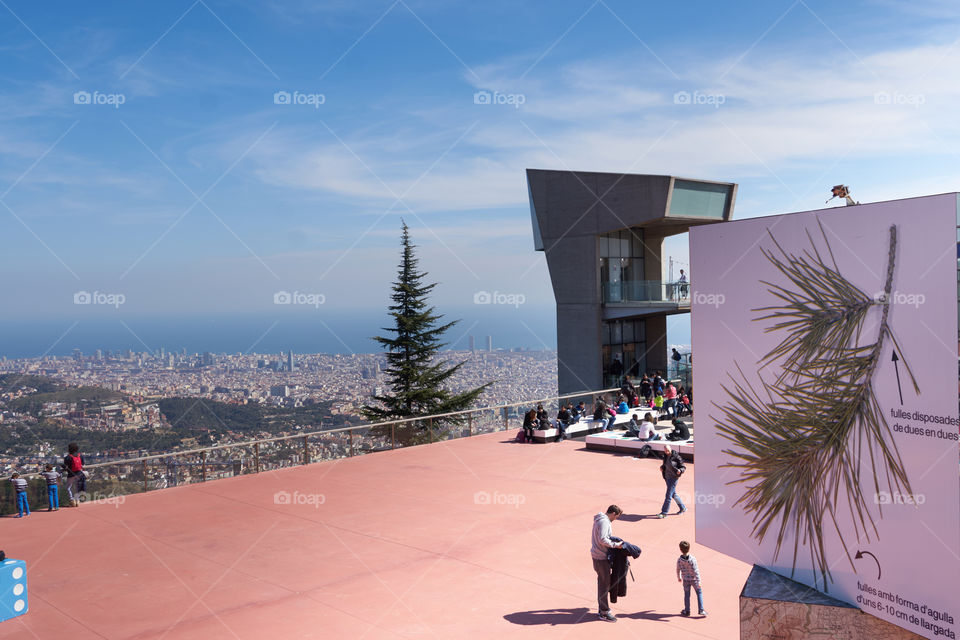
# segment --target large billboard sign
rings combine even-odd
[[[960,637],[960,492],[958,436],[956,260],[958,195],[935,196],[759,218],[693,228],[691,232],[692,338],[695,372],[696,493],[718,497],[697,510],[697,541],[747,562],[758,564],[857,606],[864,611],[931,639]]]

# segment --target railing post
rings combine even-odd
[[[310,464],[310,456],[308,444],[308,436],[303,436],[304,456],[304,464]]]
[[[506,407],[505,406],[503,410],[504,414],[504,430],[505,430],[509,429],[508,418],[508,408]]]
[[[467,415],[468,419],[468,432],[470,437],[472,437],[473,433],[473,426],[472,413],[471,413]]]
[[[354,433],[352,429],[349,433],[349,457],[353,457],[354,453],[354,443],[353,445],[354,439]]]
[[[147,465],[146,459],[142,461],[143,485],[144,492],[148,491]]]
[[[391,450],[395,450],[395,423],[391,423]],[[351,434],[352,436],[352,431]]]
[[[206,451],[200,451],[201,461],[201,476],[202,482],[206,482]]]
[[[254,465],[255,473],[260,473],[260,459],[259,442],[254,442]]]
[[[433,443],[434,440],[433,435],[433,422],[432,418],[428,418],[428,422],[429,440],[430,443]]]

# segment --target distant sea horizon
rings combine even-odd
[[[371,337],[388,334],[382,329],[391,323],[384,311],[348,311],[336,313],[309,314],[200,314],[193,316],[115,316],[47,318],[36,320],[0,319],[0,355],[13,359],[71,355],[75,349],[90,355],[97,350],[151,352],[162,349],[178,352],[185,348],[188,353],[285,353],[290,350],[298,354],[333,353],[379,353],[384,349]],[[491,307],[443,310],[444,321],[461,320],[445,334],[446,350],[469,350],[472,335],[476,351],[486,351],[488,335],[494,349],[556,350],[556,322],[554,308],[490,309]],[[690,345],[689,322],[671,327],[667,343],[684,346]]]

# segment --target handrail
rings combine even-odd
[[[502,409],[590,395],[599,395],[619,391],[619,387],[593,391],[590,390],[538,399],[506,404],[435,414],[326,430],[303,432],[291,435],[252,440],[200,448],[132,458],[122,458],[105,462],[84,465],[84,469],[89,469],[124,464],[129,464],[179,456],[196,455],[213,451],[302,438],[318,435],[326,435],[405,423],[470,414],[485,411]],[[33,472],[29,473],[21,473],[21,477],[26,478],[38,477],[40,473]],[[3,476],[0,480],[8,480],[10,476]]]

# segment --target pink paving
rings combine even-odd
[[[586,451],[580,442],[540,445],[508,443],[506,433],[494,434],[129,496],[123,504],[90,504],[53,513],[38,510],[26,519],[5,518],[3,546],[9,556],[27,561],[30,613],[0,624],[0,638],[211,638],[588,638],[738,638],[738,597],[750,566],[695,544],[709,618],[681,618],[682,592],[674,571],[679,539],[694,541],[694,512],[656,520],[664,489],[656,461]],[[596,620],[595,578],[588,553],[592,517],[613,501],[625,509],[613,532],[643,548],[625,597],[612,607],[620,619],[615,625]],[[310,504],[276,504],[275,493],[322,495]],[[692,494],[693,472],[681,479],[681,490]]]

